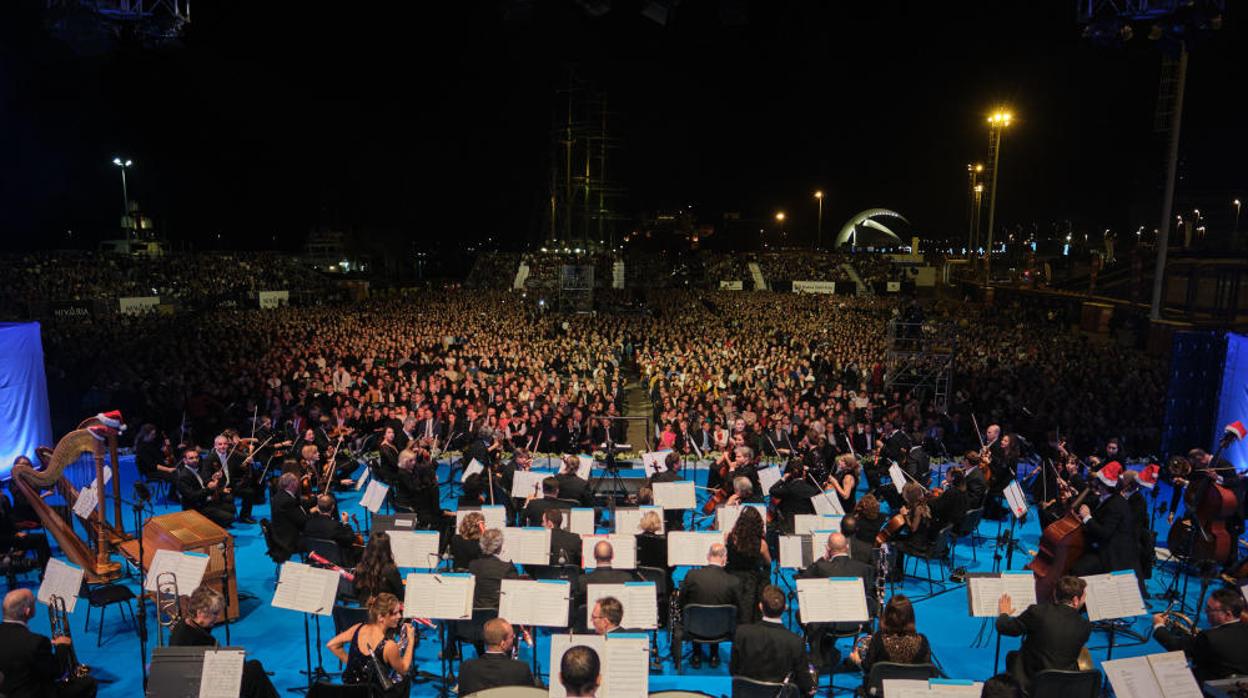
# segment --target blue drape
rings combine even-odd
[[[35,461],[35,448],[40,445],[54,446],[39,322],[26,323],[0,323],[0,477],[7,478],[14,459],[20,455],[26,455]]]
[[[1210,445],[1216,444],[1221,437],[1225,426],[1237,420],[1248,424],[1248,336],[1228,332],[1226,356],[1223,379],[1219,402],[1218,420],[1215,426],[1215,433]],[[1248,467],[1248,439],[1243,439],[1233,444],[1223,452],[1223,456],[1234,465],[1240,468]]]

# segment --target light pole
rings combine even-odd
[[[783,225],[786,218],[786,214],[782,211],[780,211],[775,214],[775,219],[778,225],[778,231],[780,234],[781,243],[783,246],[784,234],[784,227]]]
[[[995,218],[995,208],[997,196],[1000,153],[1003,130],[1010,125],[1012,118],[1012,113],[1006,110],[1000,109],[987,118],[990,129],[990,138],[993,154],[992,177],[989,210],[987,255],[985,261],[985,285],[991,282],[991,262],[993,249]]]
[[[1238,198],[1233,200],[1233,205],[1235,208],[1235,222],[1233,230],[1233,237],[1237,236],[1239,227],[1239,222],[1241,207],[1241,202]]]
[[[816,249],[821,249],[822,229],[822,204],[824,196],[822,190],[817,190],[814,194],[817,201],[818,212],[817,223],[817,228]]]
[[[971,210],[968,219],[968,259],[971,250],[975,249],[975,244],[978,231],[978,223],[982,186],[977,180],[984,167],[982,163],[968,163],[967,167],[969,180],[969,195]]]
[[[126,231],[126,239],[129,240],[134,227],[131,223],[129,217],[129,203],[126,179],[126,170],[133,165],[130,159],[123,160],[119,157],[115,157],[112,162],[120,168],[123,191],[123,205],[124,205],[122,221]]]

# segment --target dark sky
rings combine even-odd
[[[1006,136],[998,208],[1004,225],[1072,219],[1077,230],[1153,226],[1164,151],[1151,130],[1160,60],[1158,46],[1139,35],[1126,48],[1101,48],[1081,39],[1072,2],[996,1],[949,3],[743,1],[749,20],[742,26],[724,25],[715,2],[684,2],[665,29],[639,14],[639,2],[616,1],[607,16],[592,18],[574,2],[419,2],[394,12],[384,3],[199,2],[181,48],[145,49],[128,42],[72,46],[44,29],[40,2],[17,0],[0,11],[0,230],[18,246],[53,246],[72,228],[80,240],[111,234],[122,201],[114,154],[134,158],[130,189],[173,239],[241,246],[296,245],[316,223],[345,224],[420,238],[460,241],[492,236],[531,241],[537,234],[545,191],[555,89],[571,67],[609,94],[626,146],[614,164],[630,190],[629,213],[693,204],[705,221],[729,210],[760,218],[785,209],[794,231],[813,229],[815,188],[826,191],[825,228],[834,228],[856,210],[883,205],[905,213],[922,235],[965,235],[965,165],[986,150],[985,115],[995,103],[1009,103],[1019,120]],[[1248,194],[1248,152],[1242,107],[1248,57],[1238,16],[1193,53],[1184,123],[1184,179],[1179,201],[1231,210],[1230,198]]]

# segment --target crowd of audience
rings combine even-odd
[[[0,256],[0,266],[7,280],[0,290],[0,307],[27,309],[33,304],[62,301],[104,301],[136,296],[160,296],[163,301],[175,301],[193,305],[200,301],[215,301],[225,297],[240,299],[261,290],[322,291],[329,287],[329,282],[293,257],[274,253],[170,253],[160,256],[133,256],[74,251],[47,251]]]

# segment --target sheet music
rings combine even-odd
[[[805,569],[810,563],[808,537],[800,535],[781,535],[779,539],[779,545],[780,567],[794,569]]]
[[[432,569],[440,563],[439,534],[435,531],[419,531],[415,530],[403,531],[389,531],[391,551],[397,566],[401,568]]]
[[[427,574],[419,573],[409,573],[406,579],[404,599],[404,616],[408,618],[425,618],[443,620],[466,620],[471,618],[475,581],[473,575],[466,573]]]
[[[357,492],[361,490],[365,484],[369,480],[371,473],[371,467],[366,467],[362,473],[361,477],[357,481],[355,485],[355,489]]]
[[[1181,651],[1171,651],[1147,656],[1155,678],[1163,694],[1169,698],[1200,698],[1202,691],[1189,666],[1185,654]]]
[[[694,481],[677,481],[675,482],[656,482],[652,484],[654,503],[665,510],[696,509],[696,490]]]
[[[756,509],[762,518],[766,530],[767,510],[766,505],[758,504],[746,504],[744,505],[725,505],[721,506],[716,510],[717,518],[717,529],[723,532],[727,533],[731,532],[733,527],[739,517],[743,507],[747,507]]]
[[[561,580],[533,580],[503,579],[501,583],[499,616],[506,619],[513,624],[549,627],[566,627],[568,623],[571,583]]]
[[[889,468],[888,472],[893,485],[898,493],[901,494],[904,486],[907,481],[904,471],[899,464],[893,463]]]
[[[827,539],[834,533],[839,532],[839,524],[836,528],[828,529],[819,529],[813,530],[809,533],[810,539],[810,547],[812,559],[817,559],[825,555],[827,548]]]
[[[1106,660],[1101,663],[1101,668],[1105,673],[1116,695],[1120,698],[1167,698],[1153,673],[1153,668],[1147,656],[1140,656],[1122,659]],[[1195,697],[1201,695],[1198,688]]]
[[[583,508],[577,507],[569,510],[569,515],[566,522],[566,529],[574,533],[581,535],[592,535],[595,530],[595,510],[592,508]]]
[[[610,566],[614,569],[636,569],[636,537],[632,534],[599,534],[595,535],[582,535],[582,564],[585,569],[592,569],[597,565],[593,555],[593,548],[596,543],[603,540],[610,542],[613,548],[613,559]]]
[[[638,507],[625,507],[617,508],[615,513],[614,532],[620,534],[636,534],[641,532],[639,524],[642,517],[649,511],[654,511],[658,514],[660,523],[660,534],[664,532],[662,525],[664,510],[658,506],[640,506]]]
[[[408,517],[398,517],[396,516],[393,521],[393,528],[387,530],[389,531],[400,530],[410,530],[414,528],[415,524],[415,519]]]
[[[642,457],[643,469],[647,478],[653,477],[656,472],[664,470],[665,466],[664,464],[667,455],[670,451],[664,451],[646,452],[641,454]]]
[[[779,482],[783,477],[780,469],[776,466],[771,466],[756,470],[760,485],[761,493],[765,495],[769,494],[772,486]]]
[[[841,531],[841,519],[846,517],[834,516],[822,516],[816,513],[799,513],[792,516],[792,531],[799,536],[806,536],[815,531]]]
[[[1106,619],[1126,618],[1146,614],[1146,610],[1134,572],[1129,570],[1125,570],[1104,574],[1082,577],[1087,583],[1087,605],[1089,620],[1094,621]]]
[[[1013,515],[1018,519],[1025,515],[1028,509],[1026,498],[1017,480],[1011,480],[1004,489],[1003,493]]]
[[[841,516],[827,516],[816,514],[796,514],[794,518],[794,533],[799,535],[804,534],[809,534],[815,530],[840,530]]]
[[[577,476],[582,479],[588,481],[591,477],[594,460],[591,455],[578,455],[577,457],[579,462]]]
[[[333,570],[316,568],[296,562],[287,562],[282,565],[279,581],[272,600],[273,607],[327,616],[331,615],[338,589],[339,573]]]
[[[551,549],[551,530],[543,527],[505,527],[503,531],[503,545],[499,555],[500,559],[526,565],[551,565],[550,553]]]
[[[811,497],[811,500],[817,515],[843,517],[845,514],[842,504],[837,494],[834,490],[827,490],[821,494]]]
[[[862,579],[856,577],[838,578],[797,579],[798,600],[803,623],[820,622],[867,622],[869,618],[866,603],[865,591]]]
[[[520,470],[516,470],[513,474],[513,480],[511,494],[513,498],[524,499],[530,497],[541,497],[541,483],[544,478],[553,474],[544,472]]]
[[[465,482],[472,475],[484,472],[484,467],[480,462],[473,458],[465,468],[463,473],[461,476],[461,483]]]
[[[922,680],[904,679],[882,679],[882,685],[884,698],[915,698],[918,696],[926,696],[928,692],[928,686],[927,681]]]
[[[550,639],[550,649],[549,664],[551,675],[549,694],[549,698],[566,698],[566,691],[558,677],[558,673],[562,658],[566,651],[575,646],[587,646],[595,651],[600,661],[600,672],[605,676],[606,669],[605,636],[595,635],[551,634]],[[604,684],[597,692],[606,697]]]
[[[44,576],[36,597],[39,602],[49,605],[52,596],[58,596],[63,600],[67,613],[73,614],[81,587],[84,572],[81,568],[56,558],[49,558],[44,571]]]
[[[586,627],[592,628],[592,615],[594,604],[602,597],[613,597],[620,601],[623,608],[623,618],[619,627],[631,630],[654,629],[658,627],[657,591],[655,582],[631,582],[618,584],[588,584],[586,598]]]
[[[928,695],[935,695],[948,697],[977,698],[982,694],[983,683],[962,679],[928,679]]]
[[[500,505],[483,505],[476,508],[467,508],[456,510],[456,531],[462,522],[464,517],[470,513],[479,513],[483,516],[485,525],[487,529],[495,528],[502,529],[506,527],[506,510],[504,506]]]
[[[372,479],[368,484],[363,495],[360,500],[360,505],[372,513],[377,514],[383,506],[389,487],[376,479]]]
[[[199,698],[236,698],[240,695],[245,656],[243,650],[207,650],[204,652],[199,694]]]
[[[707,554],[712,544],[724,542],[724,534],[719,531],[672,531],[667,534],[668,541],[667,560],[669,566],[702,566],[707,564]]]
[[[189,596],[192,591],[200,586],[209,561],[208,554],[189,552],[181,552],[165,549],[157,549],[149,564],[144,589],[150,592],[156,592],[158,578],[161,574],[171,572],[176,576],[179,592],[185,591],[185,596]]]
[[[631,698],[648,695],[649,657],[649,637],[643,634],[614,633],[604,637],[605,653],[600,653],[600,657],[603,661],[603,672],[602,695],[606,698]]]
[[[1029,571],[1009,571],[996,575],[980,575],[968,576],[968,608],[972,617],[994,617],[998,615],[998,604],[1001,594],[1010,595],[1013,610],[1012,616],[1019,616],[1027,607],[1036,603],[1034,574]]]
[[[87,520],[96,509],[98,504],[98,495],[96,489],[92,486],[80,490],[72,510],[79,517]]]
[[[105,465],[103,469],[104,481],[104,485],[106,486],[110,483],[112,476],[112,471],[111,466]],[[98,491],[98,478],[93,478],[92,482],[87,487]]]

